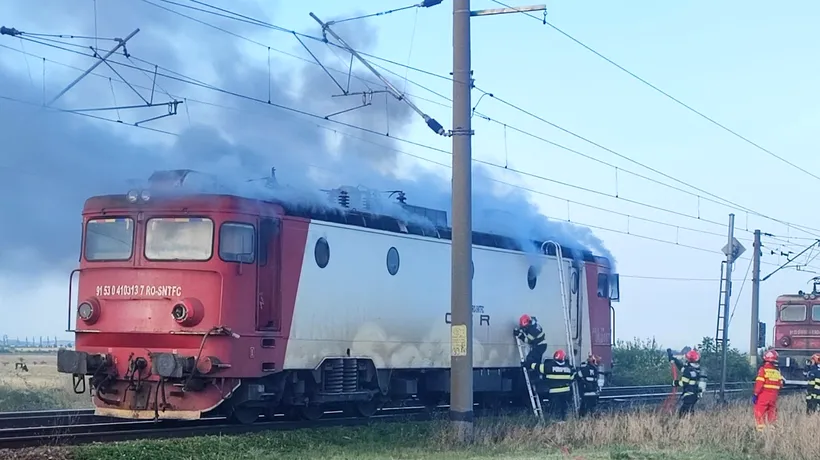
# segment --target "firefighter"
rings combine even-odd
[[[548,387],[548,397],[551,415],[561,420],[566,420],[568,406],[572,398],[571,387],[575,372],[571,365],[566,360],[566,354],[563,350],[559,349],[554,354],[552,359],[547,359],[541,364],[531,364],[531,369],[536,370],[543,375]]]
[[[682,402],[678,416],[682,417],[687,414],[693,413],[695,404],[701,396],[705,388],[706,378],[703,374],[700,367],[700,353],[694,349],[689,351],[685,355],[686,363],[683,363],[673,356],[671,349],[667,349],[667,353],[669,361],[675,364],[679,369],[679,378],[673,382],[673,386],[678,386],[682,388]]]
[[[600,359],[590,353],[585,363],[581,364],[576,374],[582,396],[579,412],[579,416],[582,417],[593,412],[597,406],[600,390],[598,379],[600,372],[598,367]]]
[[[820,353],[814,353],[810,359],[810,365],[807,371],[807,396],[806,394],[807,412],[810,414],[819,410],[820,408]]]
[[[762,431],[767,423],[774,423],[777,418],[777,399],[779,394],[779,390],[783,387],[784,379],[778,367],[778,353],[774,350],[769,350],[764,353],[763,358],[764,364],[760,367],[756,378],[752,400],[754,407],[754,413],[757,431]]]
[[[514,336],[519,340],[529,345],[530,349],[524,361],[521,363],[523,367],[528,368],[542,362],[543,356],[547,348],[547,344],[545,338],[545,333],[534,317],[525,314],[520,317],[519,322],[520,326],[514,329]]]

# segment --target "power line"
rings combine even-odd
[[[676,277],[647,276],[637,275],[619,274],[619,278],[626,278],[648,280],[676,281],[689,282],[717,282],[721,280],[714,278],[698,278]]]
[[[269,104],[259,99],[224,90],[222,89],[194,79],[179,73],[174,72],[181,77],[174,77],[162,74],[157,74],[167,78],[175,79],[175,80],[213,90],[223,92],[230,95],[274,106],[278,108],[284,108],[295,113],[309,116],[314,118],[318,118],[355,129],[371,133],[377,135],[408,143],[421,147],[447,154],[451,153],[450,152],[427,145],[391,136],[387,136],[382,133],[354,125],[338,122],[334,120],[325,120],[323,117],[300,110],[287,107],[276,104]],[[706,252],[718,253],[720,252],[698,247],[682,244],[676,241],[670,241],[638,234],[632,233],[628,230],[624,231],[578,222],[573,222],[568,219],[568,222],[574,223],[592,228],[608,231],[655,241],[679,246]],[[489,179],[509,186],[552,197],[564,201],[571,202],[601,210],[605,210],[594,206],[553,195],[548,195],[543,192],[492,178]],[[451,167],[449,165],[415,155],[376,143],[373,143],[384,148],[396,151],[429,162],[441,165],[447,167]],[[680,228],[680,227],[641,217],[615,212],[615,213],[651,222]],[[549,181],[553,181],[551,179],[515,170],[512,171],[521,175],[528,175]],[[123,66],[140,70],[140,67],[122,63],[117,61],[112,61],[112,63]],[[166,134],[177,135],[176,133],[138,126],[138,127]],[[718,235],[714,233],[697,229],[684,228],[694,232],[707,234]],[[56,47],[65,51],[85,55],[76,51],[64,48]],[[480,162],[490,166],[498,168],[502,166],[487,162]],[[98,117],[91,117],[111,122],[117,122],[119,121]],[[4,45],[0,45],[5,48],[10,49],[16,52],[22,52],[13,48]],[[184,99],[194,102],[205,103],[207,102],[186,98]],[[231,108],[220,104],[206,103],[208,104],[218,106],[225,108]],[[74,67],[58,62],[49,60],[49,62],[54,62],[69,67]],[[657,209],[669,212],[675,212],[661,208]],[[66,112],[80,114],[72,111],[60,110]],[[645,205],[645,203],[635,202],[636,204]],[[366,140],[359,138],[360,141],[371,142]],[[6,97],[7,101],[15,99]],[[775,266],[778,264],[764,263]],[[37,105],[39,104],[28,103],[31,105]],[[33,56],[45,59],[39,56],[33,55]],[[589,191],[601,193],[597,191],[591,190]],[[504,169],[511,170],[509,167]],[[611,212],[609,209],[604,211]],[[140,59],[143,62],[150,63]]]
[[[634,233],[627,231],[576,221],[566,221],[548,216],[544,216],[555,222],[565,222],[584,227],[610,232],[654,242],[672,245],[683,248],[713,254],[723,254],[719,251],[685,244],[660,238]],[[94,119],[122,124],[115,120],[102,117],[90,116],[84,113],[52,108],[47,109],[65,113],[87,116]],[[26,104],[37,107],[42,107],[38,104],[6,96],[0,96],[0,99]],[[141,126],[126,124],[126,125],[170,135],[179,136],[175,133]],[[409,155],[422,160],[438,164],[447,167],[451,166],[446,164],[414,155],[410,154]],[[409,153],[391,147],[375,143],[386,149],[405,154]],[[520,186],[495,179],[489,179],[516,188],[524,188]],[[762,264],[776,266],[777,264],[761,261]],[[189,98],[189,102],[202,102]],[[525,190],[541,193],[541,192],[525,188]],[[341,131],[336,131],[343,135],[348,134]],[[220,105],[211,103],[211,105]],[[820,268],[812,267],[819,270]],[[318,126],[327,129],[329,128]]]
[[[612,164],[544,139],[529,132],[512,127],[514,130],[568,151],[632,175],[672,189],[731,209],[733,207],[763,218],[786,225],[790,223],[758,212],[716,195],[635,160],[564,128],[503,99],[499,98],[493,94],[476,87],[477,90],[496,99],[512,108],[595,146],[662,176],[714,198],[718,201],[697,194],[616,166]],[[300,33],[244,15],[197,0],[189,0],[197,3],[233,15],[229,16],[215,12],[177,3],[170,0],[158,0],[163,2],[211,14],[225,18],[260,26],[306,38],[326,42],[323,38],[316,37]],[[171,9],[157,5],[147,0],[141,1],[189,19],[263,46],[264,45],[237,34]],[[360,51],[359,54],[429,75],[452,81],[452,78],[430,72],[366,53]],[[791,224],[797,229],[814,236],[819,236],[820,230],[800,225]],[[487,120],[509,127],[511,125],[482,116]],[[442,95],[411,81],[415,85],[442,97]],[[378,66],[399,78],[403,78],[396,73]],[[345,49],[329,42],[328,44]],[[522,13],[534,17],[530,13]],[[712,222],[722,226],[724,224]],[[749,229],[744,230],[752,234]]]
[[[661,94],[704,119],[708,121],[765,153],[791,166],[816,179],[820,180],[819,176],[799,166],[744,136],[687,104],[620,65],[551,23],[526,12],[520,13],[533,18],[544,24],[545,24],[597,56],[646,85]],[[502,2],[497,0],[491,0],[495,3],[509,8],[511,7]]]
[[[635,219],[698,233],[716,236],[723,236],[722,234],[661,222],[656,220],[628,214],[615,211],[553,195],[537,190],[496,179],[490,177],[490,180],[509,186],[556,199],[615,214],[621,215],[629,219],[633,218]],[[178,77],[174,77],[162,74],[157,74],[167,78],[171,78],[186,83],[192,84],[216,91],[225,92],[230,95],[241,98],[274,106],[278,108],[285,108],[298,114],[310,116],[314,118],[324,118],[320,116],[303,111],[276,104],[269,104],[259,99],[231,92],[197,80],[195,84],[191,82],[192,79],[182,74]],[[365,128],[332,120],[325,120],[348,127],[364,131],[373,134],[408,143],[442,153],[449,154],[451,152],[445,150],[436,148],[428,145],[390,136]],[[717,252],[710,250],[681,244],[677,241],[673,242],[631,233],[629,229],[625,231],[579,223],[579,224],[606,230],[639,237],[646,239],[658,241],[710,252]],[[387,148],[412,157],[446,167],[450,167],[450,165],[395,149],[342,132],[346,136],[355,138],[361,141],[375,143],[383,148]],[[504,168],[520,175],[527,175],[547,181],[558,182],[565,185],[573,187],[573,185],[554,180],[531,173],[524,172],[509,168]],[[201,103],[228,109],[234,108],[218,104],[212,103],[189,98],[184,98],[190,102]],[[650,207],[662,211],[676,213],[675,211],[668,210],[636,201],[628,200],[637,204]],[[112,63],[128,67],[140,69],[138,66],[133,66],[116,61],[112,61]],[[477,161],[480,163],[497,168],[503,168],[500,166],[489,162]],[[596,193],[603,193],[592,189],[585,189],[581,187],[575,186],[574,187]],[[176,135],[176,134],[165,131],[148,128],[154,131]],[[48,60],[58,64],[77,69],[78,68],[54,61]],[[4,45],[0,46],[20,53],[20,51]],[[107,121],[117,121],[99,117],[98,118]],[[685,214],[679,214],[686,217],[692,217]],[[76,52],[72,50],[64,49],[70,52]],[[100,77],[105,77],[102,75],[96,75]],[[326,129],[331,129],[326,127],[320,126]],[[32,55],[39,58],[43,57]],[[148,61],[140,60],[147,63]],[[568,221],[571,221],[568,216]]]
[[[753,258],[747,266],[747,269],[742,282],[735,301],[735,304],[732,309],[729,320],[729,324],[731,324],[735,311],[739,303],[741,294],[746,283],[748,279],[749,273],[753,262]]]

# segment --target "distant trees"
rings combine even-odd
[[[671,369],[666,354],[666,348],[658,344],[655,338],[649,339],[636,338],[630,341],[618,340],[613,350],[613,373],[610,384],[619,386],[628,385],[652,385],[671,384],[672,378]],[[704,337],[697,348],[701,355],[701,365],[710,382],[715,382],[720,380],[721,371],[720,366],[720,357],[714,339],[709,337]],[[727,381],[731,382],[744,381],[751,381],[756,373],[750,366],[747,355],[734,348],[730,348],[727,357]],[[680,358],[684,354],[693,348],[687,346],[678,351],[673,350],[674,354]]]

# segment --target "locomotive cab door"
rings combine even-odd
[[[576,354],[576,358],[580,357],[582,344],[581,337],[581,327],[582,321],[581,314],[580,275],[579,268],[576,263],[570,263],[569,272],[569,301],[570,321],[571,333],[573,344]]]
[[[280,240],[279,221],[271,218],[263,218],[259,220],[258,261],[256,326],[257,330],[280,331],[279,288],[279,270]]]

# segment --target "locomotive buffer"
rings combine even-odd
[[[534,415],[542,420],[544,419],[540,395],[538,393],[536,386],[531,381],[528,368],[522,366],[522,370],[524,374],[525,381],[527,388],[530,402]],[[517,344],[520,357],[522,364],[525,360],[525,354],[523,349],[524,345],[520,340],[516,339]]]

